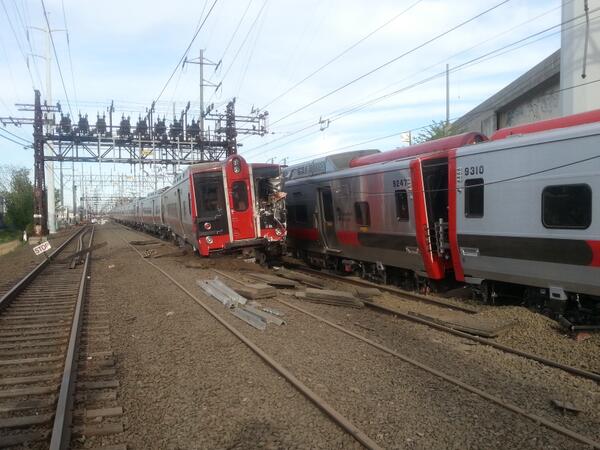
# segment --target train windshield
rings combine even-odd
[[[203,173],[199,174],[194,174],[194,185],[196,197],[196,203],[197,217],[202,220],[213,218],[223,213],[225,203],[222,174],[208,174]]]

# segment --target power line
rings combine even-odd
[[[56,61],[65,97],[69,111],[72,117],[74,117],[72,110],[62,71],[52,32],[44,2],[44,0],[40,0],[42,7],[44,16],[48,29],[48,31]]]
[[[37,61],[35,58],[36,55],[31,42],[29,31],[29,23],[22,17],[26,17],[25,11],[22,16],[20,11],[16,0],[13,0],[13,5],[17,16],[24,30],[26,38],[27,43],[32,57],[33,67],[38,80],[41,87],[42,85],[42,79],[38,67]],[[25,5],[25,3],[22,4]]]
[[[534,37],[537,37],[553,29],[575,21],[584,15],[579,16],[537,32],[494,50],[481,55],[459,65],[455,66],[451,69],[451,74],[458,71],[489,60],[531,44],[552,36],[556,33],[540,37],[539,39],[511,49],[509,49]],[[351,114],[399,93],[403,92],[426,83],[435,79],[440,78],[446,75],[446,71],[444,70],[414,83],[358,105],[354,105],[348,109],[332,113],[327,121],[329,124],[347,115]],[[313,122],[308,125],[285,136],[282,136],[269,142],[260,145],[248,151],[251,152],[305,130],[320,124],[321,122]],[[275,149],[270,149],[259,153],[254,157]],[[590,11],[593,13],[599,11],[600,7]],[[424,70],[437,66],[436,64]],[[572,28],[580,25],[574,24]],[[463,50],[457,54],[465,53]],[[508,48],[509,50],[500,53]],[[306,137],[314,133],[309,133]],[[293,142],[298,141],[296,138]],[[280,148],[281,146],[275,147]]]
[[[161,98],[164,92],[171,81],[177,70],[182,63],[185,59],[190,49],[206,22],[218,1],[219,0],[214,0],[208,12],[202,21],[200,25],[196,30],[192,38],[182,56],[171,73],[167,81],[160,92],[155,101],[156,103]]]
[[[227,70],[221,80],[221,84],[227,76],[245,44],[252,31],[261,15],[268,1],[269,0],[264,0],[264,1],[258,13],[247,32],[241,44],[237,50]]]
[[[402,131],[374,138],[368,140],[334,149],[330,151],[305,158],[300,158],[291,161],[298,161],[306,159],[311,159],[320,157],[335,153],[335,152],[353,147],[359,146],[399,135],[426,128],[431,125],[429,124],[420,127]],[[593,84],[600,82],[600,78],[579,84],[558,89],[547,93],[539,97],[541,98],[554,95],[566,91]],[[472,153],[469,153],[469,156],[473,156],[493,152],[498,150],[493,150],[489,151],[484,151]],[[413,159],[414,156],[395,159],[395,161],[404,161]],[[494,109],[490,109],[482,112],[492,111]],[[455,118],[451,120],[457,119]]]
[[[75,105],[78,110],[78,103],[74,72],[72,58],[72,54],[70,44],[70,36],[67,21],[64,3],[64,0],[61,0],[62,11],[63,15],[63,20],[65,28],[66,34],[68,52],[69,62],[72,80],[72,84],[75,104]]]
[[[4,127],[0,127],[0,130],[16,138],[20,139],[29,144],[32,144],[32,142],[10,131]]]
[[[252,57],[256,48],[263,27],[267,16],[264,14],[258,27],[255,38],[249,53],[248,58],[246,63],[236,92],[236,96],[238,96],[241,89],[245,80],[246,74],[252,60]],[[269,1],[265,0],[265,4]]]
[[[32,84],[32,88],[35,89],[35,83],[31,71],[29,64],[29,60],[23,48],[20,40],[13,25],[9,14],[5,4],[3,0],[1,0],[3,10],[4,10],[8,22],[14,37],[17,43],[17,47],[18,47],[24,59],[30,79]]]
[[[418,0],[406,8],[378,27],[367,34],[350,46],[302,79],[271,100],[259,109],[263,110],[295,89],[299,86],[330,65],[352,50],[366,40],[391,23],[423,1],[424,0]]]
[[[476,15],[441,33],[411,49],[372,69],[356,78],[325,94],[297,109],[285,115],[271,124],[274,125],[299,112],[342,90],[351,85],[363,79],[384,68],[406,56],[422,48],[435,41],[460,28],[507,3],[512,0],[504,0]]]
[[[17,141],[2,134],[0,134],[0,138],[3,138],[18,145],[22,147],[23,147],[27,146],[22,142]],[[29,142],[25,141],[30,145],[34,145],[30,142]],[[1,129],[0,131],[5,131],[7,130]]]

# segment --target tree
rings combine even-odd
[[[20,230],[25,230],[28,225],[32,223],[34,208],[34,197],[33,186],[29,178],[29,170],[25,169],[15,169],[12,174],[11,178],[9,191],[5,193],[6,211],[6,223]]]
[[[438,139],[449,136],[455,135],[462,132],[451,124],[448,124],[444,121],[435,122],[437,121],[432,121],[432,124],[428,126],[420,133],[414,138],[414,143],[417,144]]]

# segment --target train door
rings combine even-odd
[[[186,238],[185,231],[183,223],[183,208],[184,206],[181,199],[181,191],[179,187],[177,190],[178,216],[178,218],[181,231],[181,233],[184,239]]]
[[[247,177],[246,179],[232,181],[230,191],[230,208],[231,220],[233,232],[233,240],[251,239],[256,237],[255,225],[251,195]]]
[[[327,249],[337,251],[338,243],[336,232],[333,200],[331,188],[329,187],[318,188],[318,195],[319,211],[317,223],[320,229],[320,233],[323,238],[324,244]]]
[[[216,173],[209,172],[205,173],[196,173],[193,175],[196,206],[196,221],[200,235],[227,234],[229,231],[226,210],[226,203],[223,182],[223,176],[221,172]]]
[[[428,277],[434,279],[441,279],[445,277],[446,268],[450,267],[450,248],[448,238],[448,192],[448,157],[441,158],[420,158],[411,163],[411,173],[413,188],[413,197],[415,213],[415,221],[418,245],[423,258]]]

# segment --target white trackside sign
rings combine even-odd
[[[39,255],[46,252],[51,249],[51,246],[49,242],[47,241],[33,248],[33,250],[36,255]]]

